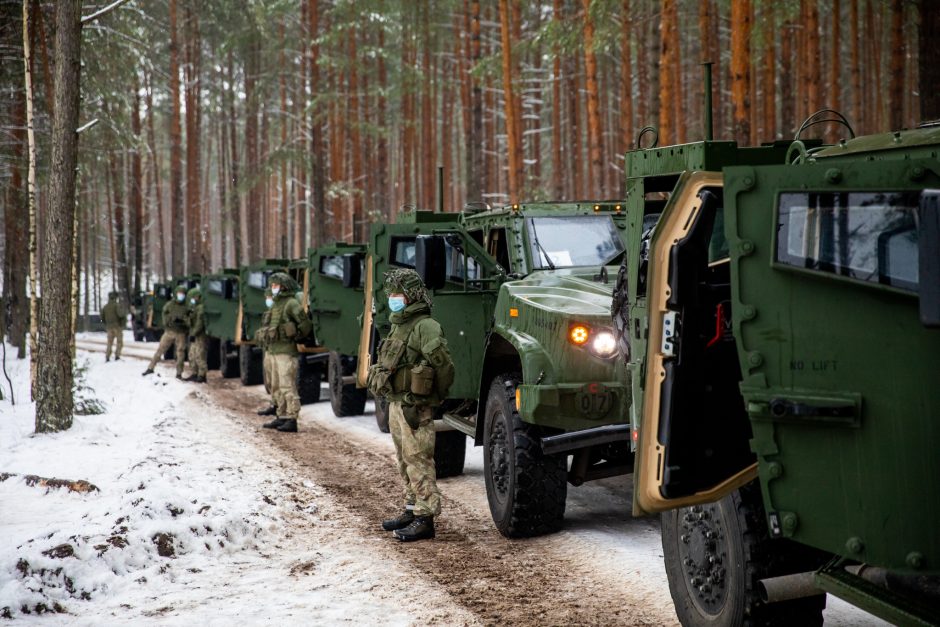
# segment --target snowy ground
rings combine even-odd
[[[33,407],[28,403],[28,364],[8,359],[18,405],[0,400],[0,473],[14,474],[0,484],[0,616],[58,624],[107,624],[136,623],[187,624],[276,623],[437,624],[520,623],[675,624],[656,522],[629,517],[629,480],[620,477],[570,489],[565,531],[544,538],[508,542],[491,529],[483,486],[480,449],[468,449],[465,474],[441,482],[446,505],[438,540],[428,548],[400,545],[375,529],[375,519],[389,504],[370,502],[397,479],[380,475],[390,466],[391,440],[376,429],[373,415],[336,419],[325,402],[304,407],[297,437],[259,432],[252,410],[261,404],[261,391],[220,380],[215,372],[206,386],[177,382],[165,365],[153,377],[139,377],[155,344],[134,344],[127,333],[125,360],[105,364],[100,353],[80,352],[79,362],[88,364],[85,382],[107,413],[76,417],[74,428],[58,435],[33,435]],[[826,625],[876,625],[879,621],[830,597]],[[87,480],[100,490],[86,494],[27,485],[23,475]],[[534,588],[533,599],[506,597],[506,587],[526,582]],[[330,465],[330,453],[349,460],[347,477]],[[543,595],[556,595],[540,609],[537,602]],[[545,575],[542,590],[533,574]]]

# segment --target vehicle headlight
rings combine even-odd
[[[588,344],[589,350],[596,356],[603,358],[608,358],[614,356],[617,352],[617,342],[613,333],[607,330],[600,330],[593,334]]]

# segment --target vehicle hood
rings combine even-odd
[[[607,283],[593,278],[600,273],[600,267],[579,268],[537,271],[522,279],[504,284],[503,289],[507,290],[512,299],[522,304],[562,315],[599,316],[609,317],[613,292],[618,270],[617,266],[607,266]]]

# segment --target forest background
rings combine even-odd
[[[637,145],[638,132],[649,124],[658,127],[659,145],[700,140],[703,135],[703,61],[714,62],[715,137],[747,144],[792,139],[802,120],[823,107],[843,112],[859,135],[909,127],[939,116],[937,85],[938,11],[930,0],[410,0],[132,0],[82,28],[81,124],[99,120],[79,137],[76,233],[81,311],[97,312],[104,292],[115,288],[127,298],[163,277],[234,267],[264,257],[301,257],[309,246],[332,241],[364,241],[371,222],[392,219],[404,207],[458,211],[468,202],[622,198],[624,153]],[[0,212],[2,216],[3,301],[14,345],[22,346],[28,313],[27,156],[23,47],[24,8],[21,0],[0,0]],[[37,213],[48,211],[55,3],[26,0],[37,150]],[[819,128],[830,141],[846,135],[843,128]],[[444,198],[436,198],[438,167],[444,172]],[[46,236],[37,218],[39,257]],[[108,4],[84,2],[85,14]]]

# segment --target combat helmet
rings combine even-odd
[[[431,300],[430,295],[420,276],[415,270],[407,268],[400,268],[389,271],[385,275],[385,281],[384,288],[387,295],[395,293],[403,293],[411,303],[422,301],[431,307]]]
[[[188,301],[194,298],[201,298],[201,289],[198,287],[194,287],[189,289],[186,297]]]
[[[288,274],[284,272],[275,272],[270,277],[268,281],[268,285],[276,284],[280,285],[282,289],[280,293],[283,294],[293,294],[297,291],[298,287],[293,278]]]

